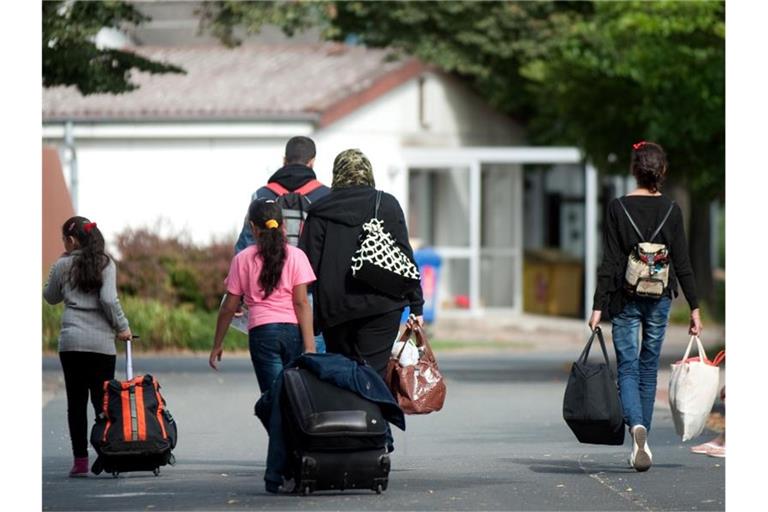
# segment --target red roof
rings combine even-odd
[[[83,96],[73,87],[59,87],[43,89],[43,120],[48,122],[69,120],[74,121],[252,120],[283,119],[311,120],[326,125],[421,73],[426,67],[413,57],[392,61],[390,51],[329,43],[299,45],[249,44],[231,49],[222,46],[138,47],[132,50],[151,59],[174,63],[186,70],[186,74],[151,75],[147,73],[135,73],[133,80],[140,86],[136,91],[118,95],[103,94]]]

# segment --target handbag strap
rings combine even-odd
[[[378,213],[381,201],[382,194],[382,190],[377,190],[376,201],[375,203],[374,218],[378,219]]]
[[[694,340],[696,341],[700,360],[702,362],[708,361],[705,351],[699,337],[695,335],[693,335],[690,340],[685,353],[682,360],[684,362],[688,360],[693,344]]]
[[[609,361],[604,339],[601,329],[598,325],[591,335],[583,351],[578,360],[583,363],[587,360],[594,339],[597,335],[601,348],[606,364],[609,364]]]
[[[719,366],[725,358],[725,350],[721,350],[715,357],[712,361],[712,365],[715,366]]]
[[[416,347],[424,347],[424,353],[431,362],[436,362],[436,359],[427,339],[426,336],[421,328],[417,326],[414,329],[410,328],[405,328],[398,341],[404,342],[398,354],[397,358],[399,359],[405,348],[406,342],[410,339],[413,334],[415,334],[416,342]]]

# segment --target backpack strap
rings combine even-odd
[[[668,210],[660,224],[654,232],[648,241],[652,242],[659,233],[666,222],[672,211],[675,203],[672,201]],[[618,201],[625,213],[635,231],[638,235],[641,241],[645,239],[631,216],[623,203],[619,197]]]
[[[668,210],[666,214],[661,223],[655,231],[651,237],[650,239],[651,243],[657,235],[658,235],[671,213],[673,209],[674,205],[674,201],[672,201]]]
[[[278,197],[286,194],[290,192],[290,191],[278,183],[276,182],[269,182],[266,186],[268,189],[275,193]]]
[[[315,179],[311,179],[303,185],[292,192],[294,192],[304,196],[321,187],[322,183]]]
[[[641,241],[644,239],[644,238],[641,232],[631,216],[623,203],[619,197],[618,201],[631,224]]]

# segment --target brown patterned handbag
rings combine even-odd
[[[435,356],[422,329],[417,326],[413,329],[405,328],[398,341],[407,342],[414,333],[419,353],[419,359],[415,365],[404,366],[400,364],[400,356],[405,348],[405,343],[397,355],[392,354],[388,363],[385,380],[394,397],[405,414],[426,414],[440,410],[443,406],[446,395],[446,386],[442,375],[439,370]]]

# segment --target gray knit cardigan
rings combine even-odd
[[[99,292],[86,293],[78,289],[73,288],[69,281],[69,273],[73,260],[81,251],[75,250],[68,254],[64,254],[52,266],[43,294],[46,301],[51,304],[64,303],[59,340],[59,351],[94,352],[109,355],[116,355],[115,342],[116,333],[123,331],[130,326],[124,314],[117,295],[116,284],[116,265],[111,259],[102,272],[103,284]]]

